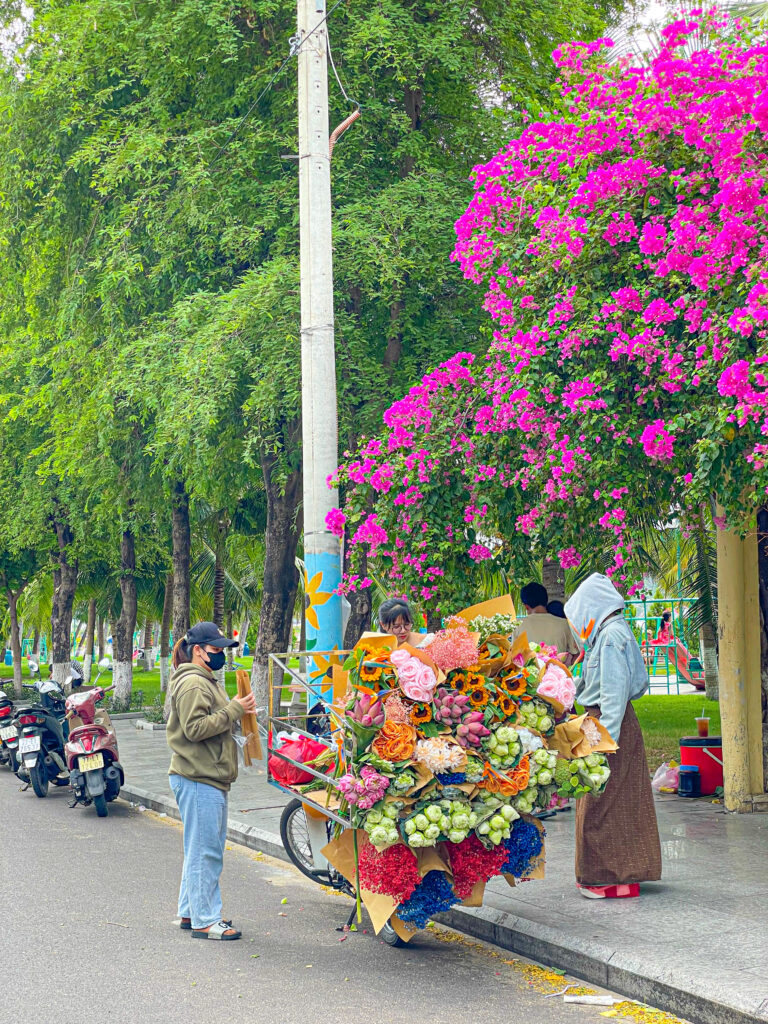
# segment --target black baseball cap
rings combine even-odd
[[[215,646],[222,649],[237,646],[239,641],[234,639],[228,639],[221,632],[216,624],[212,622],[204,621],[197,624],[189,629],[185,637],[186,646],[205,645]]]

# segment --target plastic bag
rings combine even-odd
[[[277,748],[279,752],[297,762],[304,763],[311,761],[327,750],[327,745],[316,741],[304,736],[299,736],[294,739],[290,739]],[[310,782],[314,779],[313,775],[279,758],[273,753],[269,758],[268,764],[270,776],[280,784],[291,786]]]
[[[679,765],[674,761],[664,763],[656,770],[651,784],[654,791],[657,792],[674,793],[678,791],[679,781]]]

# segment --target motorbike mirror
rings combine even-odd
[[[103,670],[105,670],[111,667],[111,660],[107,657],[103,657],[98,663],[98,667]]]

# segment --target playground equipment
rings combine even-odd
[[[673,640],[665,644],[651,644],[653,659],[650,675],[655,675],[658,662],[663,659],[668,677],[669,673],[669,666],[672,665],[676,675],[699,690],[705,690],[705,681],[703,669],[699,660],[693,657],[683,643],[679,640]]]

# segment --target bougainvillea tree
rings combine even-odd
[[[667,26],[660,51],[643,67],[604,59],[611,40],[563,46],[552,55],[561,69],[563,105],[558,118],[529,126],[490,162],[474,169],[475,197],[457,223],[455,259],[484,292],[495,342],[483,360],[461,353],[427,375],[387,411],[382,434],[348,457],[340,472],[347,503],[331,524],[354,548],[365,549],[394,588],[410,592],[429,608],[455,607],[472,594],[471,567],[492,557],[512,564],[533,550],[573,567],[598,550],[608,553],[608,571],[629,589],[643,568],[632,543],[639,523],[696,515],[716,497],[730,525],[743,525],[764,505],[768,475],[768,241],[768,50],[763,33],[715,11]],[[351,575],[345,584],[352,589],[368,582]]]

